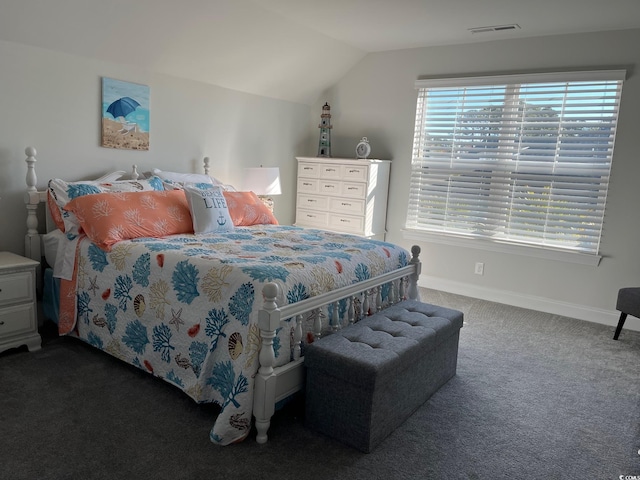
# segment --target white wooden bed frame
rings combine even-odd
[[[419,258],[420,247],[414,245],[411,250],[412,258],[407,266],[391,272],[292,304],[279,307],[276,303],[279,286],[275,283],[267,283],[263,289],[264,304],[259,313],[258,325],[260,330],[262,343],[259,355],[259,369],[255,379],[253,412],[256,424],[258,443],[267,443],[267,432],[277,403],[304,389],[305,379],[301,347],[303,339],[303,318],[316,311],[313,329],[314,339],[321,336],[321,317],[318,313],[323,306],[335,304],[333,311],[338,312],[337,302],[346,298],[348,305],[346,318],[329,318],[331,330],[341,329],[344,324],[356,322],[356,298],[360,303],[360,313],[382,310],[381,286],[392,281],[389,305],[405,298],[419,299],[417,283],[422,268]],[[25,239],[25,256],[41,262],[42,253],[41,238],[37,214],[38,206],[47,201],[47,192],[37,190],[37,178],[35,169],[36,149],[28,146],[25,150],[27,167],[25,200],[27,211],[27,233]],[[296,318],[294,333],[294,360],[282,366],[274,367],[276,359],[272,342],[283,320]],[[104,181],[115,180],[125,173],[121,171],[101,177]],[[204,158],[204,173],[209,174],[209,158]],[[138,179],[137,169],[134,164],[130,178]]]

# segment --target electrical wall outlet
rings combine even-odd
[[[484,263],[478,262],[475,265],[475,269],[474,273],[478,275],[483,275],[484,271]]]

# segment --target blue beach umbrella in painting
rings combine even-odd
[[[140,104],[135,100],[129,97],[123,97],[111,103],[107,109],[107,112],[111,114],[115,118],[121,117],[125,117],[136,109]]]

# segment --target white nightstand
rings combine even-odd
[[[41,338],[38,332],[38,326],[35,288],[36,270],[39,263],[33,260],[8,252],[0,252],[0,352],[15,347],[26,345],[30,351],[41,349]]]

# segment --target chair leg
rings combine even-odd
[[[626,313],[622,312],[621,313],[617,327],[613,338],[614,340],[618,340],[619,335],[622,329],[626,319],[627,315]]]

